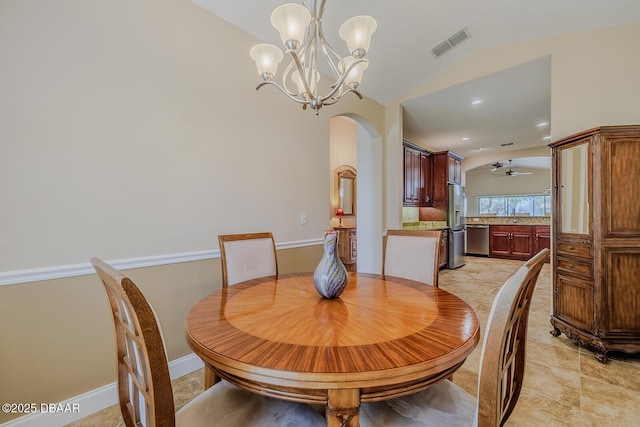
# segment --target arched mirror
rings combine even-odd
[[[340,166],[337,170],[337,183],[336,187],[338,194],[338,208],[341,209],[344,215],[355,215],[356,211],[356,173],[355,169],[349,166]]]

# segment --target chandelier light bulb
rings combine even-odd
[[[309,25],[311,21],[311,15],[309,10],[305,7],[299,4],[289,3],[280,6],[275,9],[271,16],[271,22],[273,26],[279,32],[283,44],[289,49],[296,49],[302,41],[304,37],[306,29]]]
[[[356,89],[362,80],[363,74],[366,69],[367,69],[369,64],[367,60],[362,59],[362,61],[354,65],[347,74],[343,84],[352,89]],[[358,60],[352,56],[348,56],[343,59],[344,63],[344,70],[340,71],[344,72],[347,70]]]
[[[339,35],[347,44],[349,52],[356,58],[362,58],[370,48],[370,40],[377,27],[377,23],[373,17],[361,15],[350,18],[342,24],[339,30]]]
[[[307,95],[307,91],[299,72],[296,70],[292,73],[291,77],[293,81],[296,85],[300,94],[307,97],[308,99],[312,98],[318,83],[320,79],[320,73],[314,70],[313,70],[311,74],[313,76],[309,81],[309,86],[311,93]],[[305,70],[305,77],[309,75],[309,70],[307,67]]]
[[[261,43],[253,46],[250,51],[251,58],[255,61],[258,73],[264,81],[270,81],[276,73],[279,64],[284,58],[283,52],[277,47],[271,44]]]

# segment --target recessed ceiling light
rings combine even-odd
[[[481,99],[477,99],[471,102],[472,105],[477,105],[482,104],[483,101]]]
[[[546,136],[542,139],[546,140],[550,140],[551,138],[551,136]]]
[[[471,138],[467,137],[464,137],[463,136],[462,141],[467,141]]]
[[[538,127],[545,127],[549,125],[549,123],[547,122],[542,122],[536,125]]]

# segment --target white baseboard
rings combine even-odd
[[[117,404],[117,387],[115,382],[56,404],[56,407],[69,408],[70,410],[66,412],[38,412],[23,416],[14,420],[1,424],[0,427],[39,427],[43,426],[52,427],[61,427],[69,423],[74,422],[95,413],[108,407]],[[172,380],[176,379],[195,371],[203,367],[203,363],[199,357],[192,353],[169,363],[170,374]],[[73,408],[79,408],[75,412]]]

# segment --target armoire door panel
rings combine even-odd
[[[605,237],[614,237],[618,236],[631,237],[640,237],[640,194],[638,188],[638,181],[629,177],[640,177],[640,144],[637,138],[623,137],[607,137],[602,140],[603,148],[603,157],[605,172],[603,176],[603,190],[604,204],[602,212],[605,231]],[[631,198],[630,195],[637,195]]]
[[[628,333],[632,331],[636,334],[640,333],[640,249],[636,248],[605,249],[604,260],[604,266],[606,281],[606,294],[608,310],[607,333]]]
[[[555,307],[557,316],[567,323],[587,331],[592,331],[593,327],[594,308],[593,303],[593,287],[591,282],[567,276],[558,276],[556,282],[555,297],[556,301]]]

